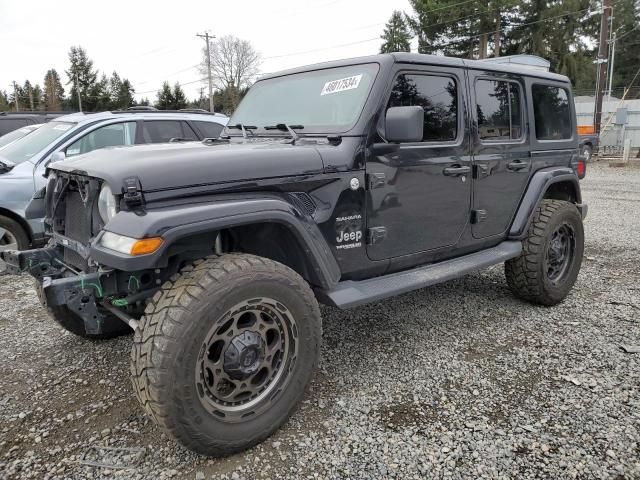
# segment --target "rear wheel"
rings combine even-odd
[[[583,145],[582,150],[582,155],[587,163],[591,161],[593,153],[593,148],[589,145]]]
[[[561,302],[568,294],[575,282],[581,266],[584,248],[584,233],[582,219],[574,204],[566,201],[544,199],[538,207],[528,230],[528,235],[523,242],[523,250],[520,256],[505,263],[505,272],[508,285],[515,295],[530,302],[550,306]]]
[[[29,237],[20,224],[11,218],[0,216],[0,251],[13,250],[26,250],[29,246]],[[4,273],[6,266],[4,261],[0,260],[0,274]]]
[[[321,323],[318,305],[310,288],[296,272],[279,263],[253,255],[229,254],[200,260],[185,268],[162,287],[149,304],[134,337],[131,366],[133,386],[141,404],[156,423],[189,449],[207,455],[227,455],[247,448],[265,439],[283,424],[296,408],[310,383],[318,357],[321,338]]]

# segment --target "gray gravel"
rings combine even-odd
[[[577,285],[567,300],[555,308],[534,307],[514,299],[506,289],[502,268],[497,267],[456,281],[348,312],[324,308],[324,345],[320,368],[309,396],[289,423],[265,443],[245,453],[224,459],[207,459],[191,453],[171,442],[147,419],[132,397],[128,376],[130,337],[100,342],[84,341],[57,328],[39,305],[28,278],[0,277],[0,478],[75,479],[119,477],[129,479],[296,478],[640,478],[640,353],[625,353],[619,346],[640,346],[640,170],[617,170],[593,165],[582,188],[588,205],[586,258]]]

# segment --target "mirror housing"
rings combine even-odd
[[[53,163],[65,160],[66,156],[65,152],[61,151],[56,151],[51,155],[49,163]]]
[[[402,106],[398,107],[392,107],[387,110],[385,121],[385,134],[387,142],[400,143],[421,142],[423,138],[424,118],[424,109],[419,106]]]

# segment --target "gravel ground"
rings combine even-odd
[[[75,479],[120,477],[140,479],[281,478],[640,478],[640,353],[625,353],[619,346],[640,344],[640,215],[632,209],[640,207],[640,170],[617,170],[596,164],[582,185],[588,206],[586,257],[576,286],[565,302],[554,308],[535,307],[514,299],[506,288],[501,266],[446,284],[347,312],[324,308],[324,344],[320,368],[307,399],[287,425],[265,443],[242,454],[223,459],[208,459],[192,454],[169,440],[147,419],[134,400],[127,375],[131,337],[99,342],[82,340],[57,328],[39,305],[29,278],[0,277],[0,478]]]

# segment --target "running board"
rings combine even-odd
[[[395,273],[360,281],[340,281],[332,291],[317,291],[319,299],[325,303],[343,309],[354,307],[380,300],[457,278],[473,272],[505,261],[519,256],[522,250],[522,245],[520,241],[506,241],[494,247],[453,259],[431,264],[410,270]]]

